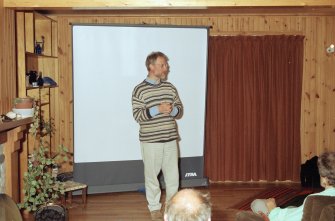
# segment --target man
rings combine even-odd
[[[204,194],[199,191],[191,189],[185,189],[180,191],[167,203],[165,212],[164,217],[164,221],[211,221],[211,206],[210,199],[208,194]]]
[[[262,199],[261,201],[257,200],[252,202],[252,206],[254,206],[253,211],[260,214],[263,218],[263,220],[276,221],[298,221],[305,220],[303,212],[310,196],[326,196],[335,197],[335,152],[325,152],[318,157],[317,165],[320,178],[320,184],[324,189],[323,191],[308,195],[304,200],[302,205],[295,207],[288,207],[284,208],[278,207],[274,198]],[[249,214],[240,212],[236,216],[236,220],[250,220]],[[266,209],[263,209],[265,205]]]
[[[147,78],[133,89],[132,100],[133,115],[135,119],[140,125],[139,137],[141,145],[142,156],[144,164],[144,169],[146,196],[152,220],[162,220],[161,205],[160,201],[161,191],[157,176],[162,169],[166,188],[166,202],[178,191],[179,183],[178,160],[178,152],[177,139],[179,138],[175,119],[181,116],[183,108],[176,89],[172,84],[166,81],[167,75],[169,71],[168,57],[161,52],[153,52],[148,55],[145,63],[148,71]]]

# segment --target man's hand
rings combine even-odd
[[[172,109],[173,108],[171,103],[166,102],[162,102],[158,107],[160,113],[165,114],[167,115],[171,113]]]
[[[276,203],[274,198],[270,198],[266,200],[266,204],[269,212],[272,212],[270,211],[277,207]]]

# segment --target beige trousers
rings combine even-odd
[[[157,176],[162,169],[166,190],[166,202],[178,191],[179,183],[178,158],[178,147],[176,141],[171,141],[164,143],[147,143],[141,142],[141,148],[144,165],[145,186],[146,192],[146,196],[148,203],[148,207],[150,211],[159,210],[161,209],[161,202],[160,204],[161,192],[160,185]]]

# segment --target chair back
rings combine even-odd
[[[322,210],[319,221],[335,221],[335,204],[331,204],[327,206],[323,209]]]
[[[308,196],[306,199],[305,204],[303,210],[303,214],[302,221],[321,221],[320,216],[323,209],[329,205],[335,203],[335,197],[329,196],[314,195],[312,196]],[[329,220],[327,221],[331,221],[333,220]]]
[[[6,194],[2,194],[1,192],[0,197],[0,221],[4,220],[7,221],[22,221],[22,217],[20,213],[20,211],[17,205],[13,200],[13,199]]]
[[[35,221],[67,221],[68,217],[67,218],[67,213],[66,208],[60,205],[53,204],[51,205],[43,206],[39,208],[36,210],[35,215]]]

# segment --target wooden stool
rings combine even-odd
[[[82,201],[86,206],[87,198],[87,185],[85,184],[72,181],[66,181],[62,183],[64,183],[64,187],[65,193],[64,197],[62,197],[62,202],[65,206],[66,204],[66,194],[68,197],[70,205],[72,202],[72,194],[74,191],[81,190],[82,192]]]

